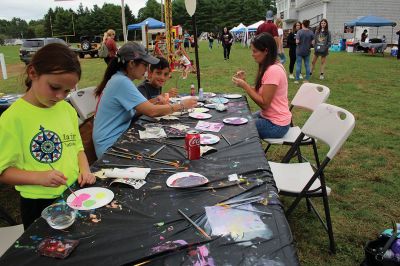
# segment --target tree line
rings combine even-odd
[[[15,17],[10,20],[0,20],[0,39],[17,38],[51,37],[52,36],[63,37],[68,36],[69,42],[78,42],[80,36],[87,35],[100,35],[108,29],[115,29],[118,39],[122,41],[121,6],[106,3],[101,6],[95,5],[90,9],[80,4],[77,10],[67,9],[60,7],[53,9],[51,7],[42,19],[28,21]],[[215,32],[222,31],[223,27],[232,28],[241,22],[247,25],[254,23],[265,18],[265,14],[268,9],[275,9],[275,0],[197,0],[196,18],[198,33],[205,31],[210,32]],[[125,7],[125,15],[127,25],[137,23],[149,17],[161,20],[161,4],[154,0],[148,0],[145,7],[140,9],[136,18],[127,4]],[[180,25],[185,29],[192,30],[191,19],[187,13],[185,7],[184,0],[172,0],[172,11],[173,25]]]

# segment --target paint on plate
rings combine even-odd
[[[83,206],[88,208],[93,206],[96,202],[95,200],[87,200],[83,202]]]
[[[94,196],[98,199],[102,199],[105,198],[106,194],[103,192],[99,192],[101,193],[98,193]]]
[[[83,202],[90,198],[91,196],[90,194],[84,193],[82,194],[78,195],[80,196],[75,197],[71,204],[73,206],[77,207],[81,207]]]

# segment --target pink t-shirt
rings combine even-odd
[[[276,85],[277,89],[274,95],[270,105],[266,110],[261,109],[261,116],[264,118],[269,120],[273,123],[280,126],[285,126],[290,124],[292,115],[289,109],[288,98],[288,83],[285,70],[283,66],[279,63],[274,63],[276,64],[270,66],[265,72],[262,78],[262,85]],[[263,91],[263,87],[261,87],[258,92],[259,95],[262,95]]]

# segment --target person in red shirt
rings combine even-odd
[[[115,31],[111,29],[110,29],[106,32],[106,36],[103,40],[103,41],[106,46],[108,50],[108,55],[104,60],[108,66],[109,61],[110,62],[115,56],[116,58],[117,49],[118,51],[117,46],[115,40],[114,41],[115,35]]]
[[[278,33],[278,29],[276,25],[274,23],[274,18],[273,11],[269,10],[268,10],[266,14],[266,21],[258,27],[255,35],[257,36],[258,35],[263,32],[266,32],[272,35],[274,38],[278,48],[279,46],[280,48],[280,41]]]

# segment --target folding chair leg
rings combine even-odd
[[[322,188],[324,209],[325,212],[326,224],[328,230],[329,242],[330,249],[333,254],[337,253],[336,252],[336,248],[334,239],[333,230],[330,213],[330,209],[328,199],[328,197],[325,184],[325,179],[323,175],[322,174],[321,180],[321,184]]]
[[[309,212],[311,212],[312,208],[311,210],[311,205],[310,200],[307,196],[306,200],[307,210]]]
[[[264,152],[266,155],[268,151],[271,146],[271,145],[269,142],[266,148],[265,148]]]
[[[312,140],[312,145],[315,159],[317,167],[320,167],[320,163],[319,159],[318,152],[315,140],[313,138]]]
[[[300,146],[298,146],[297,151],[297,155],[299,163],[303,162],[301,153]]]

